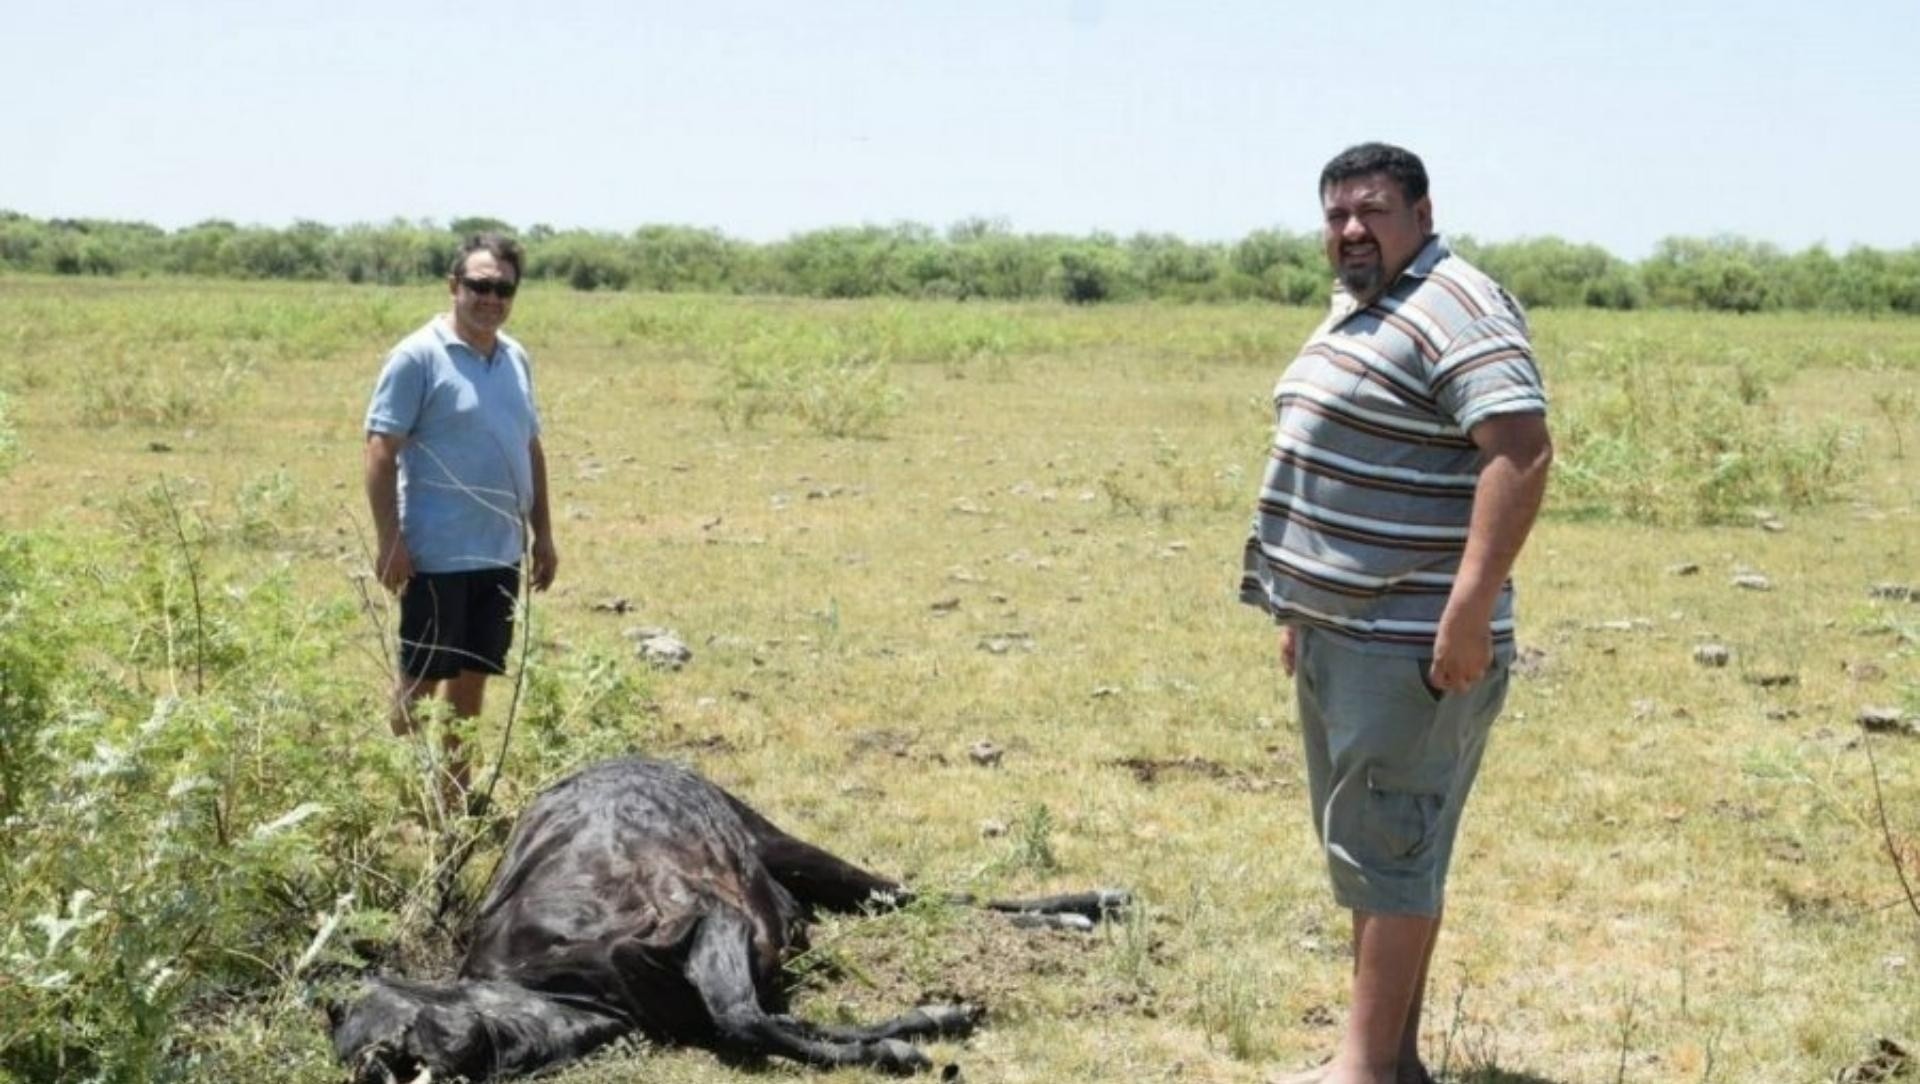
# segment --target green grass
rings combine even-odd
[[[933,993],[980,997],[995,1013],[977,1039],[934,1049],[978,1080],[1257,1079],[1328,1051],[1345,1005],[1346,935],[1310,843],[1289,690],[1275,673],[1272,629],[1233,598],[1276,377],[1317,314],[1262,306],[998,306],[582,295],[554,289],[524,294],[512,328],[533,349],[547,429],[562,577],[540,600],[504,794],[510,805],[566,767],[631,746],[693,763],[802,836],[923,886],[1003,893],[1123,884],[1146,901],[1140,917],[1089,938],[1016,935],[981,917],[933,910],[826,927],[806,971],[799,1009],[825,1019],[879,1015]],[[1920,605],[1868,598],[1871,583],[1920,581],[1920,476],[1898,451],[1919,447],[1920,325],[1909,321],[1541,312],[1534,321],[1562,441],[1562,480],[1519,570],[1523,645],[1543,652],[1538,673],[1517,682],[1464,830],[1428,1015],[1429,1050],[1457,1082],[1828,1080],[1884,1036],[1920,1039],[1920,931],[1885,858],[1855,713],[1870,703],[1920,707]],[[36,837],[83,863],[0,851],[0,952],[42,952],[40,915],[68,922],[75,885],[123,909],[70,937],[73,959],[0,967],[0,1046],[27,1022],[52,1035],[62,1015],[156,1028],[155,1059],[124,1078],[331,1080],[320,1021],[291,972],[344,888],[358,890],[336,951],[431,968],[447,952],[420,912],[442,844],[405,827],[414,751],[384,734],[384,614],[362,614],[365,523],[359,424],[383,351],[441,302],[434,289],[0,279],[0,384],[16,446],[0,518],[15,547],[0,649],[55,741],[40,751],[61,772],[92,762],[99,741],[133,758],[95,803],[34,809]],[[699,1051],[642,1050],[607,1056],[558,1080],[736,1081],[742,1073]],[[1920,742],[1885,736],[1874,745],[1896,836],[1920,841]],[[739,409],[757,366],[820,395],[845,358],[871,383],[839,387],[833,410]],[[679,673],[646,671],[620,633],[638,624],[674,627],[696,652]],[[113,953],[174,962],[153,1009],[128,999],[156,975],[115,976]],[[327,807],[253,849],[236,842],[308,801]],[[497,749],[510,689],[497,681],[480,739]],[[1123,758],[1217,764],[1139,780]],[[1712,639],[1735,652],[1727,669],[1696,667],[1691,648]],[[57,997],[20,981],[64,969],[82,980]],[[140,745],[164,696],[177,723]],[[1771,577],[1771,593],[1730,586],[1748,568]],[[191,945],[150,943],[155,932],[205,929]],[[980,739],[1005,750],[996,768],[968,758]],[[205,812],[148,831],[177,807]]]

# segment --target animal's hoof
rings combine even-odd
[[[1017,913],[1010,916],[1010,922],[1017,927],[1028,928],[1045,928],[1087,932],[1094,928],[1095,920],[1083,914],[1075,912],[1064,913]]]
[[[384,1044],[379,1044],[360,1055],[352,1076],[353,1084],[430,1084],[433,1078],[430,1067]]]
[[[930,1069],[933,1063],[921,1050],[906,1042],[893,1039],[882,1039],[870,1044],[871,1066],[881,1071],[902,1075],[914,1074]]]

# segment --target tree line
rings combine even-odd
[[[489,228],[518,236],[529,251],[528,278],[562,282],[576,289],[791,295],[832,298],[884,296],[1000,300],[1057,299],[1076,304],[1147,299],[1182,301],[1266,300],[1296,304],[1323,304],[1331,283],[1318,235],[1261,229],[1233,242],[1196,243],[1169,234],[1017,234],[1001,221],[971,218],[942,231],[918,224],[828,228],[760,244],[729,237],[713,229],[651,224],[627,233],[532,226],[522,231],[490,217],[338,227],[307,221],[276,229],[211,220],[171,232],[142,222],[32,217],[0,210],[0,270],[81,276],[184,276],[403,284],[441,279],[462,237]],[[1858,247],[1838,255],[1819,245],[1792,254],[1767,243],[1726,237],[1664,239],[1649,258],[1629,263],[1599,247],[1547,237],[1495,243],[1455,236],[1454,245],[1531,307],[1674,308],[1740,312],[1783,310],[1920,313],[1920,244],[1900,251]]]

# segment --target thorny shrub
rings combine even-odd
[[[335,680],[324,665],[356,627],[352,608],[298,603],[282,573],[230,575],[206,594],[202,620],[228,629],[223,648],[195,659],[206,682],[198,693],[185,675],[185,650],[150,650],[157,629],[173,624],[176,643],[185,643],[185,613],[157,614],[180,594],[178,565],[130,559],[122,542],[90,549],[11,539],[3,567],[9,602],[4,631],[7,818],[0,844],[0,1063],[0,1073],[47,1081],[165,1079],[194,1058],[196,1011],[244,992],[289,984],[321,958],[340,959],[345,939],[308,953],[324,914],[397,907],[410,878],[381,854],[389,807],[365,798],[405,787],[410,765],[395,743],[362,740],[371,722],[366,693]],[[341,913],[335,925],[366,925],[357,914]]]
[[[249,532],[202,521],[188,491],[125,501],[119,536],[103,539],[0,538],[0,971],[0,1081],[136,1081],[202,1079],[245,1065],[324,1069],[327,1059],[315,998],[352,972],[446,938],[430,924],[450,853],[471,849],[461,821],[436,836],[407,819],[423,786],[416,750],[386,736],[381,653],[364,650],[370,624],[348,590],[314,601],[296,591],[291,573],[246,545]],[[617,716],[632,719],[645,690],[606,658],[586,657],[528,678],[527,721],[545,746],[583,757],[618,750]],[[245,1021],[311,1014],[312,1028],[248,1028]],[[560,770],[553,753],[525,766],[536,777]],[[262,1049],[291,1035],[307,1045],[298,1050]],[[366,654],[365,675],[339,661]]]

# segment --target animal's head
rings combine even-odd
[[[350,1070],[354,1084],[411,1084],[451,1075],[478,1076],[475,1070],[486,1061],[475,1047],[485,1043],[479,1018],[465,1004],[460,987],[371,979],[365,983],[360,998],[343,1007],[330,1007],[328,1012],[335,1054]]]

